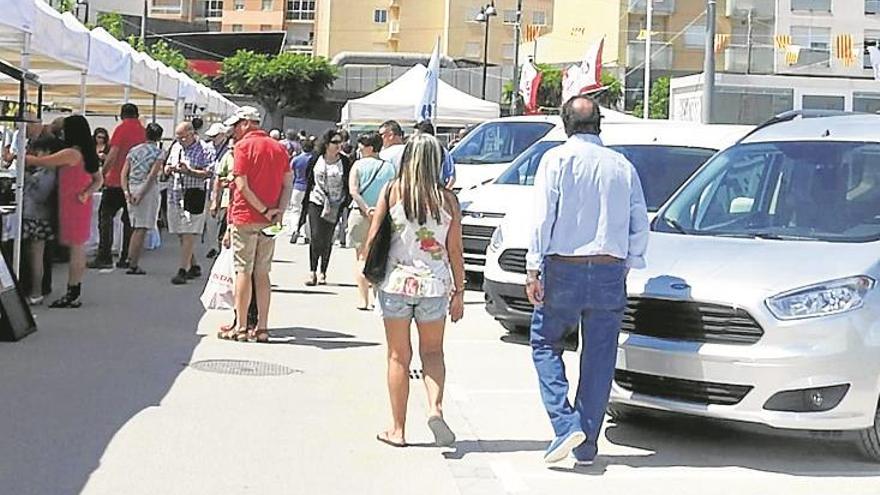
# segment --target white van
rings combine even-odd
[[[606,145],[626,155],[639,171],[649,208],[654,211],[703,163],[717,151],[732,144],[750,130],[751,126],[708,125],[665,121],[646,121],[638,120],[634,123],[607,123],[603,121],[601,136]],[[563,128],[558,128],[550,132],[517,159],[507,170],[491,183],[459,193],[463,214],[463,235],[466,270],[471,277],[484,271],[486,263],[486,251],[495,230],[501,223],[508,211],[520,205],[529,205],[532,199],[530,187],[539,163],[547,150],[560,144],[567,139]],[[511,240],[515,241],[517,234],[511,232]],[[502,280],[509,281],[505,275]]]

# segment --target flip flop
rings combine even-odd
[[[428,419],[428,426],[435,438],[435,442],[437,446],[445,447],[452,446],[455,442],[456,437],[443,418],[439,416],[433,416]]]
[[[376,437],[377,440],[383,443],[396,448],[403,448],[408,446],[405,442],[400,443],[392,441],[387,437],[387,433],[383,433],[377,434]]]

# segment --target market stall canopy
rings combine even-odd
[[[386,86],[362,98],[349,100],[342,109],[341,121],[343,125],[379,125],[386,120],[395,119],[403,125],[414,125],[415,107],[420,103],[427,69],[424,65],[418,64]],[[472,124],[477,124],[500,116],[500,108],[498,104],[480,99],[458,90],[440,79],[438,87],[437,114],[434,124],[439,127],[459,127]]]

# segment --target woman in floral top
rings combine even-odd
[[[405,424],[409,385],[409,367],[412,355],[410,336],[410,324],[415,319],[419,334],[420,353],[429,403],[428,424],[438,445],[447,446],[454,442],[455,436],[443,419],[442,402],[445,379],[443,340],[447,312],[455,323],[463,317],[464,271],[460,210],[455,195],[439,183],[441,160],[441,146],[433,136],[422,134],[411,138],[404,151],[400,170],[396,179],[384,188],[376,208],[367,243],[367,250],[387,213],[394,224],[385,280],[379,285],[379,302],[384,321],[388,350],[388,383],[392,414],[392,427],[376,436],[379,441],[398,447],[405,446]]]

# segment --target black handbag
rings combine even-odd
[[[207,191],[202,188],[189,188],[184,190],[183,202],[184,210],[194,215],[200,215],[204,213],[207,197]]]
[[[386,203],[388,206],[386,213],[382,220],[379,228],[371,244],[365,260],[365,264],[363,274],[368,281],[377,286],[384,281],[386,275],[388,259],[391,245],[393,228],[390,211],[390,194],[391,188],[389,184],[386,194]]]

